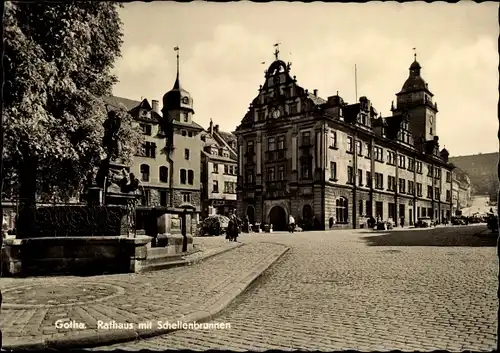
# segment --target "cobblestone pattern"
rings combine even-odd
[[[495,247],[367,246],[365,233],[346,230],[328,232],[242,236],[243,241],[270,241],[283,243],[293,247],[261,280],[217,318],[216,322],[230,322],[231,330],[179,331],[167,335],[132,343],[105,347],[106,349],[123,348],[128,350],[149,349],[209,349],[254,350],[260,351],[268,349],[338,350],[351,349],[365,351],[413,350],[490,351],[496,348],[497,302],[497,260]],[[439,234],[451,234],[455,232],[476,232],[478,227],[441,229]]]
[[[200,310],[212,299],[220,296],[232,289],[231,284],[261,265],[271,257],[281,254],[284,247],[279,245],[252,243],[248,245],[244,245],[188,267],[182,267],[140,274],[126,274],[86,277],[55,277],[19,279],[0,279],[0,286],[6,295],[0,318],[0,326],[3,332],[5,345],[26,343],[42,336],[47,339],[56,339],[63,336],[71,335],[74,329],[57,329],[54,324],[57,319],[85,323],[88,329],[97,332],[97,320],[136,324],[152,320],[174,321],[184,315]],[[221,242],[216,244],[210,244],[204,248],[212,249],[218,246],[235,246],[231,244]],[[30,297],[33,302],[20,303]]]

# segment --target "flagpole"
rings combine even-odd
[[[355,63],[355,97],[356,97],[355,101],[357,104],[358,100],[357,87],[357,66]]]

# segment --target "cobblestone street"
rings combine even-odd
[[[293,349],[326,350],[354,349],[363,351],[380,350],[428,351],[440,349],[455,351],[469,350],[484,351],[492,350],[496,348],[497,303],[497,274],[496,239],[487,234],[486,226],[450,227],[422,230],[399,231],[384,235],[366,231],[337,231],[288,234],[255,234],[242,236],[242,242],[252,243],[264,240],[288,245],[292,249],[245,293],[216,318],[217,322],[229,322],[232,329],[220,330],[179,331],[158,337],[130,343],[98,348],[151,349],[227,349],[238,350]],[[216,238],[208,238],[205,242],[221,242]],[[438,246],[424,246],[426,242]]]
[[[245,244],[235,248],[235,243],[220,242],[204,244],[204,249],[208,250],[220,247],[234,248],[195,265],[139,274],[122,274],[86,277],[64,276],[54,277],[4,278],[0,279],[3,298],[0,325],[2,329],[4,348],[30,344],[43,344],[44,341],[55,342],[69,338],[78,340],[84,337],[95,337],[102,335],[122,334],[125,330],[97,330],[98,319],[104,322],[131,323],[136,327],[140,323],[159,320],[173,322],[187,315],[208,310],[211,305],[227,298],[232,300],[234,291],[239,289],[247,277],[261,272],[282,255],[287,248],[281,245],[258,243]],[[85,328],[65,327],[56,327],[57,319],[69,323],[73,321],[84,324]]]

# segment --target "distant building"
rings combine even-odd
[[[458,168],[455,168],[453,172],[452,195],[453,203],[453,207],[452,214],[455,215],[459,211],[470,206],[471,204],[471,182],[469,176],[465,172]]]
[[[203,133],[201,138],[204,143],[201,159],[202,203],[202,210],[201,214],[202,218],[212,215],[218,214],[227,215],[236,209],[237,164],[236,143],[236,139],[233,134],[220,131],[218,125],[214,126],[211,120],[208,130]]]
[[[499,152],[495,152],[493,153],[489,153],[473,155],[450,157],[450,162],[451,162],[466,173],[470,178],[473,195],[488,195],[492,201],[496,201],[499,188],[498,171]]]
[[[311,93],[299,86],[295,77],[290,76],[290,65],[277,58],[265,72],[265,81],[234,134],[238,137],[238,213],[249,216],[251,222],[272,224],[275,230],[285,230],[290,213],[298,220],[314,220],[316,230],[340,227],[361,227],[370,216],[384,220],[391,220],[398,224],[403,217],[407,226],[419,218],[428,216],[437,221],[451,218],[452,205],[452,166],[448,161],[448,150],[440,150],[436,127],[437,104],[432,101],[433,95],[420,74],[421,68],[416,60],[411,64],[409,76],[397,97],[397,105],[392,107],[392,116],[384,117],[380,116],[367,98],[362,96],[356,104],[346,104],[338,94],[325,99],[320,98],[316,90]]]

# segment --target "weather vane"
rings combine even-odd
[[[275,44],[274,45],[275,49],[276,48],[274,53],[276,60],[278,60],[279,50],[279,46],[281,43],[279,42]]]
[[[413,48],[414,54],[414,60],[416,61],[417,54],[416,53],[416,48]]]

